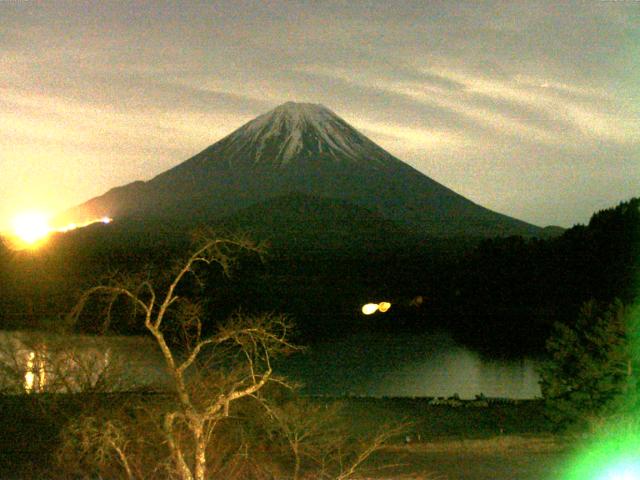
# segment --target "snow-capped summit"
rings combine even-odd
[[[104,216],[119,218],[152,218],[187,224],[213,223],[223,217],[235,214],[244,208],[294,195],[299,206],[301,198],[333,200],[354,205],[360,211],[364,209],[382,218],[421,233],[433,235],[536,235],[540,228],[483,208],[428,177],[395,157],[362,134],[329,109],[319,104],[287,102],[252,120],[196,155],[146,182],[136,182],[116,188],[65,213],[61,218],[66,223]]]
[[[249,122],[221,141],[222,146],[228,146],[227,158],[231,164],[264,163],[280,166],[300,162],[321,162],[325,161],[359,163],[366,163],[372,166],[386,164],[392,156],[379,147],[344,121],[332,111],[320,104],[287,102]]]

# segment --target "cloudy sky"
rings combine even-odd
[[[586,223],[592,212],[640,194],[640,1],[626,0],[536,2],[380,1],[308,2],[242,1],[219,2],[0,0],[0,230],[7,227],[13,214],[30,209],[56,212],[137,179],[148,179],[190,157],[255,116],[289,100],[322,103],[400,159],[479,204],[538,225]]]

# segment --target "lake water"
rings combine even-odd
[[[448,335],[439,333],[412,335],[407,334],[390,336],[376,333],[347,336],[341,339],[316,345],[303,355],[298,355],[286,360],[287,364],[283,369],[284,373],[303,382],[306,393],[318,395],[409,396],[447,397],[457,394],[462,398],[468,399],[480,394],[490,397],[525,399],[540,397],[539,377],[536,372],[537,362],[531,359],[509,360],[488,359],[455,343]]]
[[[465,399],[482,394],[488,397],[526,399],[540,397],[535,361],[530,359],[512,360],[489,360],[457,344],[446,334],[432,333],[419,335],[367,333],[319,343],[305,352],[277,362],[278,371],[305,385],[304,392],[312,395],[407,396],[449,397],[456,394]],[[157,347],[150,337],[119,337],[59,336],[34,332],[0,332],[0,364],[13,368],[18,375],[13,384],[28,391],[72,391],[110,377],[114,389],[145,387],[165,388],[169,382],[164,370],[164,363]],[[9,379],[0,377],[0,387]]]
[[[74,392],[96,388],[109,391],[128,390],[140,388],[165,388],[169,385],[162,358],[158,349],[150,337],[91,336],[87,335],[58,335],[46,332],[26,331],[0,331],[0,391],[12,393],[28,392],[32,393],[51,392]]]

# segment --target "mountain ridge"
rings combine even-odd
[[[79,221],[83,215],[97,217],[107,215],[115,218],[148,215],[170,218],[193,218],[194,225],[213,221],[265,200],[295,192],[317,197],[341,199],[367,209],[404,226],[437,236],[458,235],[502,236],[515,234],[530,236],[539,235],[541,228],[489,210],[476,204],[401,161],[366,137],[326,107],[316,104],[288,102],[246,123],[230,134],[185,161],[145,182],[135,182],[115,188],[66,212],[63,216],[73,221]]]

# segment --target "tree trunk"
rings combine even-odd
[[[293,446],[293,450],[295,461],[294,469],[293,480],[298,480],[299,476],[300,468],[300,464],[301,464],[298,445],[296,442]]]
[[[181,448],[177,443],[173,433],[173,421],[175,414],[168,414],[165,418],[165,432],[169,448],[173,457],[181,480],[193,480],[193,476],[191,471],[184,458]]]
[[[204,480],[206,473],[206,441],[205,437],[203,433],[203,429],[201,426],[194,430],[195,450],[195,461],[194,472],[195,470],[194,480]]]

